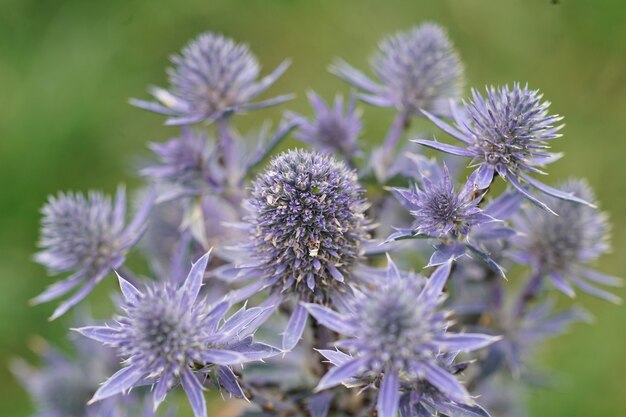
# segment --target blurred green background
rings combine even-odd
[[[599,269],[626,277],[626,3],[622,0],[561,0],[557,6],[549,0],[385,0],[316,1],[290,0],[67,1],[0,0],[0,417],[27,416],[33,408],[5,366],[12,356],[32,357],[27,348],[31,335],[41,335],[61,344],[72,317],[47,323],[53,304],[31,308],[25,303],[51,282],[42,268],[30,262],[37,237],[39,210],[47,195],[58,190],[100,188],[112,193],[118,182],[139,185],[133,167],[138,158],[148,156],[145,141],[166,139],[173,131],[160,125],[164,118],[127,106],[128,96],[145,98],[148,84],[164,85],[167,57],[200,31],[219,31],[249,44],[268,72],[285,57],[293,58],[293,66],[270,93],[296,92],[299,96],[288,107],[308,113],[304,92],[312,87],[327,98],[336,90],[347,91],[343,83],[326,72],[326,66],[337,55],[363,69],[381,36],[431,19],[447,27],[464,60],[470,87],[519,81],[543,90],[556,112],[565,116],[564,138],[553,145],[567,156],[551,167],[549,182],[572,175],[588,177],[613,221],[614,254],[600,260]],[[537,360],[558,371],[559,388],[529,394],[533,416],[626,416],[626,309],[581,296],[578,300],[598,318],[593,326],[577,325],[571,333],[549,344]],[[366,107],[366,139],[379,141],[393,113],[389,111]],[[237,118],[240,126],[253,127],[266,117],[277,121],[285,106]],[[113,287],[108,281],[90,300],[100,304]]]

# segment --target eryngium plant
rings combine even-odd
[[[538,381],[529,352],[578,321],[589,321],[589,314],[569,299],[554,303],[561,291],[572,298],[578,290],[618,304],[621,299],[606,289],[622,282],[587,265],[609,251],[607,215],[599,210],[589,184],[575,179],[552,188],[533,177],[562,154],[548,152],[548,143],[559,137],[562,117],[552,114],[541,93],[515,82],[512,87],[487,87],[485,97],[476,90],[463,102],[463,66],[450,38],[440,26],[428,23],[384,39],[371,63],[378,83],[342,61],[330,70],[357,88],[345,106],[339,95],[332,104],[311,91],[311,114],[287,113],[273,134],[265,127],[243,139],[231,115],[282,103],[286,96],[253,103],[287,68],[286,63],[261,80],[259,63],[247,46],[215,33],[202,34],[172,58],[169,89],[152,88],[156,103],[133,100],[134,105],[166,115],[165,124],[180,125],[178,132],[150,145],[154,160],[138,170],[151,185],[137,194],[138,210],[133,220],[126,224],[126,193],[122,186],[113,201],[100,192],[59,194],[44,205],[39,252],[34,258],[52,273],[72,273],[33,299],[39,304],[76,292],[53,313],[54,320],[84,299],[98,282],[119,272],[120,293],[113,297],[120,314],[103,324],[84,323],[78,326],[75,358],[43,348],[44,365],[38,370],[17,360],[13,369],[36,403],[38,417],[155,416],[166,397],[175,404],[174,390],[184,391],[195,417],[206,417],[209,386],[226,399],[233,397],[249,400],[232,415],[298,416],[463,417],[510,416],[523,410],[524,380]],[[362,123],[358,100],[398,112],[380,146],[359,141]],[[457,146],[407,135],[408,121],[420,115],[464,144]],[[408,141],[469,159],[467,178],[459,161],[429,159]],[[152,271],[134,274],[125,259],[137,245]],[[312,148],[289,150],[272,157],[273,151],[293,130],[293,136]],[[503,280],[506,271],[517,263],[521,271]],[[494,387],[506,386],[508,395],[494,394]]]

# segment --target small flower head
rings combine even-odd
[[[188,128],[183,128],[179,137],[173,138],[164,143],[151,143],[150,147],[160,160],[160,164],[147,167],[141,170],[142,175],[158,180],[177,185],[193,191],[203,187],[219,187],[219,178],[223,175],[217,161],[217,155],[210,146],[209,139],[203,134]]]
[[[70,277],[51,286],[32,301],[36,303],[46,302],[62,296],[83,284],[79,290],[56,310],[51,319],[58,317],[78,303],[109,273],[123,264],[127,252],[140,238],[144,229],[144,224],[152,203],[151,194],[147,197],[131,223],[125,226],[126,204],[125,188],[120,187],[114,201],[100,192],[92,191],[87,196],[77,193],[60,193],[55,197],[50,197],[48,202],[42,209],[43,217],[39,246],[43,249],[35,255],[35,260],[46,267],[53,273],[74,272]]]
[[[167,124],[190,124],[202,121],[214,121],[231,113],[260,108],[278,104],[290,98],[283,96],[256,103],[250,103],[253,99],[272,85],[288,67],[288,63],[284,62],[271,74],[258,81],[260,65],[246,44],[239,44],[224,36],[212,33],[205,33],[193,40],[183,49],[181,54],[173,56],[171,60],[174,66],[167,71],[171,87],[169,91],[164,89],[153,87],[150,92],[160,103],[155,103],[138,100],[131,101],[136,106],[170,116]]]
[[[114,348],[122,359],[125,366],[100,387],[91,400],[93,402],[124,392],[137,385],[154,383],[153,393],[155,408],[163,401],[168,391],[179,382],[187,394],[196,417],[204,417],[207,413],[201,385],[193,369],[199,369],[202,374],[216,369],[219,380],[228,390],[237,385],[234,376],[227,366],[260,359],[275,352],[268,346],[255,343],[248,337],[258,326],[262,309],[258,308],[241,310],[225,322],[222,318],[231,305],[224,301],[212,307],[198,296],[208,259],[207,254],[195,263],[185,281],[179,289],[170,284],[149,286],[142,292],[120,277],[120,284],[124,299],[122,306],[125,315],[116,318],[115,322],[106,326],[95,326],[76,329],[82,334]]]
[[[473,158],[473,164],[478,166],[476,179],[478,187],[482,189],[489,187],[496,173],[512,185],[534,203],[551,212],[548,206],[528,192],[524,184],[528,184],[546,194],[559,198],[589,204],[582,199],[567,193],[561,192],[534,179],[530,174],[543,173],[539,168],[558,159],[562,155],[547,152],[549,141],[562,136],[557,132],[564,126],[560,123],[562,116],[548,114],[550,102],[542,101],[542,94],[537,90],[531,90],[516,83],[513,87],[489,87],[485,90],[488,96],[484,97],[476,90],[472,90],[472,100],[464,104],[464,111],[454,111],[455,127],[450,126],[436,117],[427,113],[428,117],[443,130],[465,144],[466,149],[433,141],[419,140],[418,143],[449,153]]]
[[[291,116],[298,125],[298,129],[294,136],[302,141],[314,146],[318,149],[329,153],[337,152],[345,157],[351,157],[358,151],[357,139],[362,127],[359,115],[356,111],[354,100],[350,101],[345,115],[342,96],[337,96],[333,107],[328,106],[324,100],[314,92],[309,92],[309,100],[315,113],[314,119],[310,120],[295,114]]]
[[[330,156],[301,150],[281,154],[273,160],[267,170],[254,181],[250,204],[253,210],[250,222],[252,227],[253,255],[267,276],[282,290],[320,301],[326,299],[329,288],[344,285],[344,279],[350,276],[351,269],[361,257],[361,244],[367,237],[368,224],[363,216],[366,208],[361,187],[357,183],[356,173]]]
[[[416,183],[410,189],[396,189],[395,194],[409,211],[415,219],[415,227],[411,233],[437,237],[462,237],[467,235],[471,227],[495,220],[483,212],[478,205],[482,198],[482,194],[475,185],[474,175],[470,177],[459,193],[456,191],[452,180],[446,166],[439,175],[423,176],[421,190]]]
[[[438,309],[443,301],[442,292],[452,264],[448,262],[437,269],[426,282],[414,276],[402,276],[392,263],[389,269],[386,281],[377,288],[356,292],[354,298],[349,300],[344,311],[336,312],[319,305],[309,304],[305,306],[319,323],[347,337],[337,342],[337,346],[348,351],[350,355],[341,352],[324,350],[320,352],[338,366],[330,370],[319,383],[318,389],[324,389],[359,377],[381,382],[378,396],[378,414],[383,417],[394,417],[398,409],[402,385],[425,381],[431,384],[450,400],[460,403],[472,403],[471,397],[455,377],[439,366],[440,352],[469,351],[483,347],[497,340],[489,336],[478,334],[453,334],[446,331],[449,323],[447,314]]]
[[[387,38],[380,43],[379,50],[372,59],[372,67],[381,84],[376,83],[346,63],[340,62],[332,70],[336,75],[366,92],[361,97],[365,102],[386,107],[394,107],[410,115],[420,115],[422,109],[438,114],[450,114],[450,101],[456,101],[460,98],[463,82],[463,68],[458,55],[444,29],[433,23],[425,23],[408,31],[399,33]]]
[[[620,298],[594,285],[599,284],[614,286],[621,284],[619,279],[601,274],[585,267],[585,265],[595,260],[610,250],[608,238],[609,226],[606,214],[592,207],[550,197],[547,201],[560,216],[555,216],[532,207],[524,207],[521,213],[513,218],[514,227],[521,233],[513,240],[515,247],[514,258],[532,265],[537,273],[548,276],[557,288],[570,296],[575,295],[571,284],[590,294],[618,303]],[[585,180],[571,180],[563,184],[560,190],[574,195],[587,201],[594,201],[594,194]]]

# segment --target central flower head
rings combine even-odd
[[[177,293],[172,287],[156,287],[151,289],[134,303],[128,306],[128,319],[131,325],[127,330],[132,334],[127,335],[130,343],[121,346],[124,356],[142,358],[143,367],[163,370],[178,369],[184,366],[187,362],[201,359],[199,354],[206,346],[202,338],[204,334],[197,330],[202,327],[204,314],[190,311],[182,300],[182,293]]]
[[[261,264],[268,276],[276,280],[276,284],[292,292],[323,297],[321,290],[341,285],[360,256],[362,241],[367,238],[367,223],[363,214],[366,207],[355,171],[350,170],[342,163],[329,156],[301,150],[281,154],[272,161],[268,169],[258,177],[254,184],[250,203],[253,209],[252,223],[253,255]]]
[[[373,358],[372,368],[376,372],[380,372],[387,366],[391,366],[405,370],[411,367],[405,362],[418,359],[431,359],[437,351],[432,351],[430,344],[434,338],[445,331],[446,325],[445,315],[434,310],[435,305],[421,304],[416,303],[424,285],[424,280],[415,276],[390,280],[386,286],[375,292],[369,292],[354,303],[354,324],[359,330],[357,338],[364,341],[359,350],[361,353],[365,352]]]

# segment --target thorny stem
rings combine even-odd
[[[229,176],[233,174],[233,170],[236,165],[235,156],[236,158],[235,152],[234,139],[230,127],[230,118],[228,117],[217,119],[216,124],[217,134],[219,142],[219,148],[221,152],[226,171]]]
[[[407,128],[409,119],[406,111],[400,111],[396,116],[385,138],[383,145],[385,160],[386,162],[391,159],[391,156],[396,146],[401,135]]]

